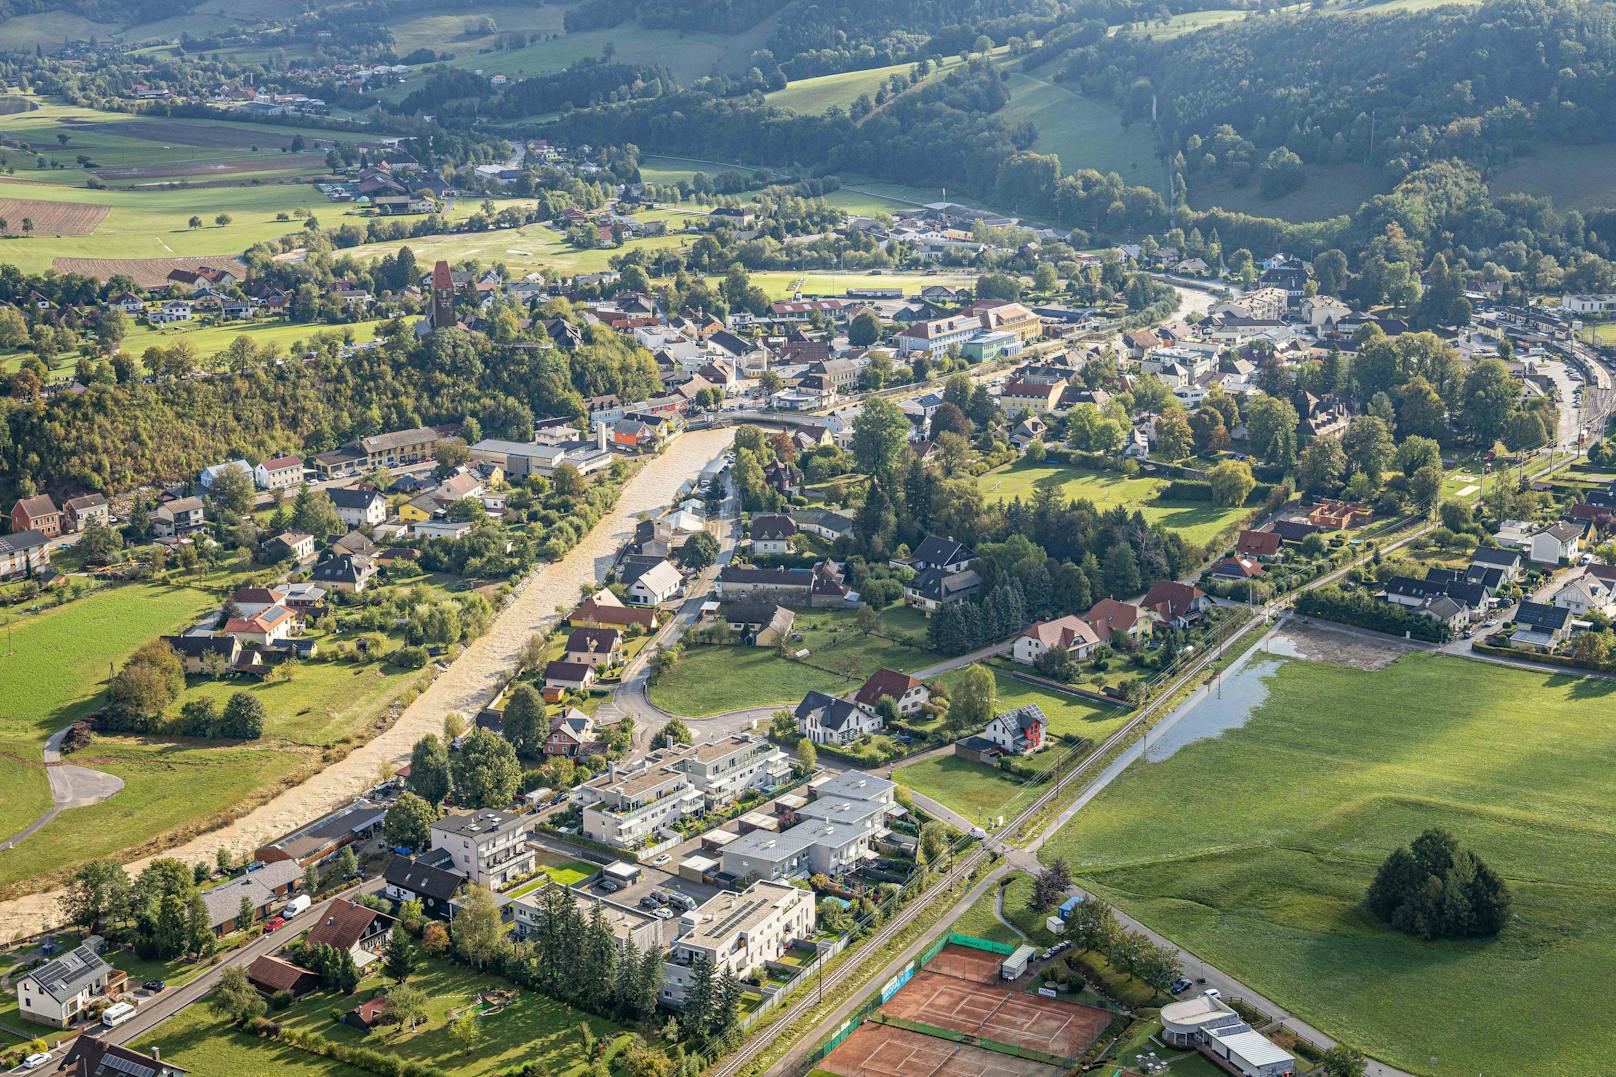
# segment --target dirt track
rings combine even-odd
[[[581,585],[598,581],[640,513],[669,504],[683,482],[696,477],[704,466],[727,447],[733,435],[727,429],[687,433],[659,457],[648,462],[628,484],[615,510],[561,561],[542,567],[522,594],[499,615],[489,632],[466,648],[464,654],[383,733],[327,769],[226,826],[159,854],[189,861],[212,861],[220,846],[247,852],[338,806],[371,785],[383,760],[402,762],[421,735],[441,730],[444,716],[454,710],[471,717],[514,663],[516,652],[532,634],[554,622],[558,605],[575,605]],[[20,898],[0,904],[0,938],[39,931],[58,922],[59,890]],[[148,860],[140,860],[129,866],[137,872]]]

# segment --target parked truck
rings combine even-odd
[[[311,897],[306,894],[299,894],[289,901],[282,913],[283,918],[290,919],[308,909],[312,903]]]

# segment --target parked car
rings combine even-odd
[[[1191,986],[1191,981],[1186,978],[1180,978],[1172,982],[1169,987],[1169,992],[1175,995],[1180,994]]]
[[[165,981],[158,979],[151,979],[146,981],[142,985],[143,989],[149,992],[158,993],[164,990],[166,986]]]
[[[32,1070],[44,1065],[51,1059],[49,1053],[35,1053],[25,1057],[21,1067],[27,1070]]]
[[[666,907],[657,907],[653,915],[660,919],[671,919],[675,915],[673,911]]]
[[[284,917],[276,916],[266,922],[263,929],[265,934],[271,933],[281,927],[285,926],[287,921]]]
[[[654,895],[648,894],[641,898],[639,904],[643,907],[650,910],[660,910],[661,904]]]
[[[599,882],[600,889],[608,893],[616,893],[624,888],[623,883],[611,878],[602,878]]]
[[[670,862],[672,858],[670,854],[664,853],[654,858],[652,862],[653,866],[662,866]]]
[[[687,911],[694,911],[697,907],[698,903],[694,898],[689,895],[681,893],[674,893],[669,895],[669,903],[680,907]]]
[[[1221,999],[1221,991],[1215,988],[1211,988],[1204,991],[1203,995],[1208,998],[1215,1000]]]

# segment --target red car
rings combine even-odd
[[[266,922],[263,929],[266,934],[272,932],[286,924],[285,917],[277,916]]]

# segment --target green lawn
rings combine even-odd
[[[1025,805],[1037,787],[1029,787],[1025,781],[995,768],[945,754],[896,768],[894,779],[982,824],[999,815],[1010,816],[1015,809]],[[1003,670],[994,669],[997,695],[996,712],[1036,703],[1046,716],[1052,746],[1025,761],[1038,770],[1052,767],[1071,747],[1076,737],[1088,740],[1092,746],[1101,742],[1126,722],[1129,712],[1015,680]],[[939,678],[954,687],[963,676],[963,671],[954,671]]]
[[[202,1004],[187,1007],[132,1043],[139,1049],[159,1048],[164,1059],[186,1067],[194,1074],[273,1074],[295,1077],[366,1077],[366,1071],[272,1041],[262,1040],[235,1028]]]
[[[0,832],[9,836],[49,807],[48,785],[42,768],[34,764],[49,734],[93,710],[104,688],[109,668],[119,666],[135,649],[156,635],[179,630],[217,601],[211,594],[197,588],[138,583],[105,589],[18,622],[10,628],[4,653],[0,653],[0,776],[8,793],[0,799]]]
[[[1616,685],[1532,673],[1416,652],[1377,673],[1314,662],[1277,661],[1265,676],[1267,693],[1241,728],[1185,746],[1167,760],[1136,766],[1082,811],[1040,855],[1063,856],[1093,889],[1316,1025],[1402,1068],[1437,1073],[1602,1071],[1616,1045],[1606,973],[1616,958],[1610,927],[1616,920],[1616,827],[1609,810],[1616,731],[1608,720]],[[1514,919],[1496,940],[1428,943],[1389,930],[1367,917],[1360,900],[1381,858],[1431,825],[1446,827],[1509,879],[1515,895]]]
[[[783,89],[765,94],[765,100],[768,104],[799,113],[819,114],[834,106],[846,110],[863,94],[868,94],[873,102],[878,90],[894,74],[909,75],[913,63],[901,63],[895,65],[843,72],[796,80],[790,83]],[[928,81],[962,63],[957,55],[944,58],[939,64],[935,64]]]
[[[911,671],[933,665],[939,657],[914,646],[879,636],[859,637],[854,626],[854,611],[798,610],[794,630],[805,638],[791,647],[810,649],[809,664],[777,657],[772,648],[735,646],[687,646],[679,664],[650,690],[656,704],[680,715],[704,717],[747,708],[794,705],[812,688],[838,695],[860,685],[872,673],[882,667]],[[883,612],[881,632],[924,644],[924,623],[917,613],[904,607],[895,607]]]
[[[333,1021],[332,1010],[343,1010],[386,990],[380,978],[366,978],[355,995],[345,999],[321,992],[284,1011],[279,1018],[285,1025],[339,1041],[355,1043],[466,1076],[500,1073],[525,1064],[537,1064],[544,1072],[560,1074],[582,1073],[585,1068],[577,1030],[586,1021],[597,1036],[610,1036],[622,1030],[616,1024],[583,1013],[535,992],[518,990],[516,1000],[501,1012],[482,1017],[483,1041],[467,1056],[452,1041],[447,1030],[449,1011],[465,1006],[478,991],[510,987],[501,979],[478,975],[442,959],[428,958],[422,972],[409,981],[428,995],[429,1021],[407,1036],[395,1026],[369,1032]]]
[[[839,273],[834,271],[763,271],[751,275],[752,283],[763,289],[770,298],[788,298],[795,292],[811,295],[843,296],[848,289],[875,288],[901,288],[905,295],[917,295],[922,288],[933,285],[944,285],[956,288],[974,288],[976,280],[975,275],[950,272],[933,274],[917,272],[890,272],[872,273],[865,271]]]
[[[292,323],[278,318],[249,322],[214,322],[211,318],[206,322],[155,327],[130,319],[127,332],[121,343],[122,352],[138,360],[149,346],[170,348],[182,340],[190,343],[204,364],[222,352],[239,337],[245,337],[260,347],[268,347],[290,354],[294,343],[306,342],[323,333],[350,334],[355,343],[372,341],[382,321],[378,319],[340,325],[313,323]],[[74,352],[64,352],[54,357],[47,366],[52,374],[68,374],[76,368],[80,355]],[[19,351],[0,358],[0,371],[11,372],[17,369],[28,352]]]
[[[1149,477],[1128,478],[1117,472],[1101,472],[1052,464],[1019,464],[987,473],[977,480],[988,501],[1006,501],[1018,497],[1027,502],[1038,489],[1052,488],[1065,498],[1090,500],[1102,511],[1118,505],[1141,511],[1146,521],[1180,533],[1186,541],[1205,546],[1249,513],[1250,508],[1219,508],[1206,501],[1161,502],[1154,497],[1166,480]]]

